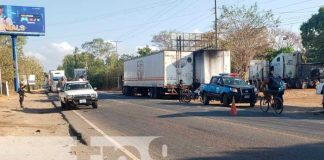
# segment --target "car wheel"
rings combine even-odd
[[[93,102],[92,105],[93,108],[98,108],[98,103],[97,102]]]
[[[209,99],[206,93],[204,93],[202,97],[203,101],[202,99],[204,105],[208,105],[209,103]]]
[[[222,101],[224,106],[227,107],[228,107],[230,103],[229,100],[228,96],[226,95],[227,94],[223,95],[223,101]]]

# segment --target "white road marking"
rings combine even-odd
[[[138,160],[140,159],[136,157],[136,156],[126,149],[120,144],[115,140],[109,136],[103,131],[87,119],[79,113],[77,111],[73,110],[74,113],[87,123],[98,132],[101,134],[108,140],[112,143],[123,152],[132,159],[134,160]]]

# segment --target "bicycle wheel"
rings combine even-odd
[[[260,107],[263,112],[268,112],[268,111],[270,107],[270,102],[269,101],[267,102],[268,101],[264,98],[261,98],[260,101]]]
[[[282,98],[276,97],[274,99],[274,103],[273,108],[275,112],[275,113],[280,114],[283,112],[283,107],[284,109],[283,103],[281,99]]]
[[[185,94],[183,98],[183,100],[185,103],[189,103],[191,100],[191,94],[189,93],[187,94]]]

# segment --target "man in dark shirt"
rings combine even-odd
[[[183,91],[184,89],[183,80],[180,80],[178,86],[177,84],[177,88],[179,92],[179,102],[182,102],[183,100]]]
[[[24,90],[26,86],[22,83],[21,82],[20,87],[18,91],[19,97],[20,107],[23,108],[24,108],[23,103],[25,95],[25,91]]]

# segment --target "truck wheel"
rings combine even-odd
[[[230,102],[230,101],[227,95],[226,94],[222,96],[224,97],[222,99],[224,100],[222,101],[224,106],[227,107],[229,106]]]
[[[208,105],[209,103],[209,99],[206,93],[204,93],[202,97],[202,100],[204,105]]]
[[[92,106],[94,109],[98,108],[98,102],[94,102],[93,101]]]

